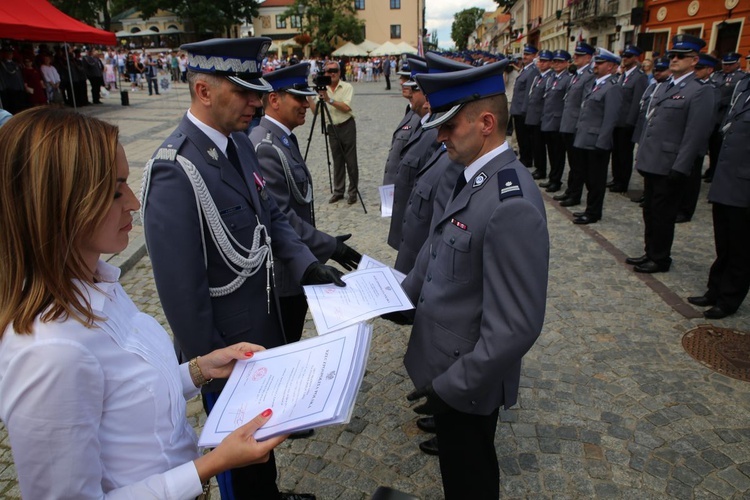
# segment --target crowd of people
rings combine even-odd
[[[190,85],[190,109],[147,164],[140,204],[127,185],[127,164],[114,127],[53,106],[23,111],[0,128],[0,142],[11,145],[0,156],[0,253],[0,295],[0,416],[7,426],[23,495],[36,498],[60,491],[153,493],[158,497],[195,498],[216,473],[222,498],[315,499],[315,494],[279,492],[273,448],[285,438],[256,443],[251,433],[271,417],[272,407],[207,455],[199,456],[184,413],[185,399],[200,391],[206,413],[211,410],[236,359],[248,359],[257,350],[299,341],[306,312],[302,284],[345,284],[331,260],[350,270],[362,257],[348,242],[351,234],[332,236],[316,228],[312,180],[293,129],[304,124],[310,107],[328,106],[332,118],[327,129],[337,185],[329,202],[357,202],[356,125],[345,61],[290,62],[274,67],[269,38],[212,39],[183,46],[187,61],[171,76]],[[526,46],[519,60],[485,53],[411,56],[389,68],[400,77],[402,96],[410,102],[395,128],[382,182],[394,186],[393,214],[386,242],[398,252],[394,267],[406,275],[402,285],[416,309],[382,317],[412,328],[403,363],[415,389],[406,398],[416,402],[417,427],[434,436],[419,445],[423,452],[438,456],[445,498],[498,498],[500,479],[494,440],[499,410],[516,404],[523,358],[541,333],[545,315],[550,247],[542,189],[567,208],[580,205],[586,188],[586,210],[574,214],[575,225],[601,221],[606,191],[626,194],[634,167],[643,178],[644,255],[627,259],[637,273],[668,272],[674,229],[681,209],[695,205],[705,155],[718,148],[709,176],[717,257],[711,269],[705,294],[687,298],[713,320],[735,313],[750,289],[750,267],[746,258],[750,234],[750,176],[745,159],[749,132],[750,78],[738,69],[739,53],[712,57],[699,37],[676,35],[666,56],[653,61],[653,74],[647,74],[639,47],[629,46],[620,54],[579,42],[572,54]],[[160,301],[174,336],[176,358],[157,322],[139,313],[117,282],[117,272],[98,258],[125,248],[134,210],[140,209]],[[131,55],[122,64],[158,68],[158,57]],[[41,436],[28,423],[31,414],[49,416]],[[127,416],[148,410],[155,417],[134,427]],[[133,454],[124,452],[122,434],[141,443]],[[310,88],[309,77],[322,72],[331,82]],[[159,443],[144,467],[133,466]],[[266,112],[254,127],[250,123],[261,107]],[[93,63],[107,58],[92,51]],[[48,442],[60,444],[50,454]]]

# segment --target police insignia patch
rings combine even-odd
[[[503,170],[498,172],[499,190],[499,198],[501,201],[510,197],[522,196],[523,195],[518,177],[516,171],[511,169]]]
[[[214,161],[218,161],[219,156],[217,151],[216,148],[212,148],[208,150],[207,153]]]
[[[282,142],[286,147],[290,147],[290,143],[288,138],[285,134],[282,138]]]
[[[487,176],[484,172],[480,172],[475,178],[471,188],[475,188],[480,186],[487,180]]]

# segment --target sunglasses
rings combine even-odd
[[[668,53],[667,55],[670,60],[676,57],[677,59],[681,60],[686,58],[687,57],[696,57],[692,54],[686,53]]]
[[[330,74],[335,74],[339,73],[339,69],[336,69],[332,68],[330,69],[326,69],[325,73]]]

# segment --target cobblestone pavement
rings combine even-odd
[[[694,221],[677,227],[671,272],[640,277],[623,264],[624,256],[642,254],[641,210],[625,196],[607,194],[603,221],[584,228],[572,225],[570,213],[547,198],[551,251],[548,308],[543,333],[525,359],[519,405],[501,413],[496,438],[501,474],[501,490],[503,498],[750,498],[750,384],[719,375],[693,360],[680,345],[684,332],[707,321],[683,299],[703,292],[709,267],[714,257],[710,211],[704,189]],[[417,444],[424,438],[404,397],[412,388],[401,362],[409,330],[377,319],[367,372],[351,423],[317,430],[313,438],[282,443],[277,456],[282,490],[317,493],[319,499],[366,499],[380,485],[387,485],[429,500],[442,497],[437,459],[418,452]],[[392,132],[406,104],[397,90],[385,92],[379,83],[355,85],[361,191],[368,214],[358,205],[328,204],[329,188],[323,137],[318,125],[313,134],[308,163],[315,176],[319,228],[333,234],[353,233],[351,246],[391,265],[396,253],[384,244],[389,222],[379,216],[377,191]],[[104,106],[83,110],[119,125],[131,166],[131,185],[138,186],[142,165],[176,124],[189,102],[184,84],[160,98],[132,92],[130,107],[121,107],[113,95]],[[123,276],[123,284],[141,309],[165,323],[151,275],[150,260],[146,257]],[[0,429],[0,498],[19,498],[7,435]],[[747,302],[736,315],[714,324],[747,330],[750,307]],[[198,400],[188,403],[191,422],[199,429],[204,419]],[[298,134],[304,150],[311,120]],[[312,322],[308,320],[305,336],[314,334]]]

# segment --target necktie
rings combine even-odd
[[[666,91],[668,91],[675,86],[674,81],[670,81],[667,86],[666,89]]]
[[[455,199],[463,188],[467,183],[467,181],[463,172],[458,176],[458,178],[456,184],[454,188],[452,199]]]
[[[243,179],[246,180],[244,175],[237,151],[233,140],[229,136],[226,151],[227,157],[236,170]]]
[[[296,147],[298,151],[300,151],[299,146],[298,140],[294,133],[291,133],[289,137]]]

